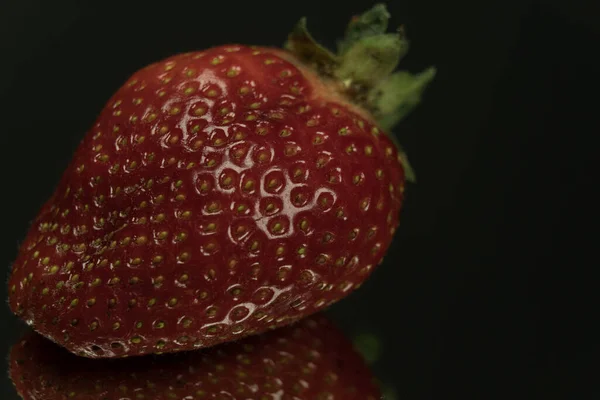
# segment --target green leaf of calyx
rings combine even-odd
[[[377,82],[391,74],[397,67],[401,58],[405,55],[408,49],[408,42],[401,37],[401,35],[390,33],[364,37],[352,43],[341,57],[340,66],[336,69],[335,74],[342,82],[346,81],[371,86]]]
[[[311,66],[323,76],[331,76],[334,69],[338,66],[339,62],[337,56],[326,48],[320,45],[312,36],[308,31],[305,17],[298,22],[293,31],[289,34],[288,39],[284,45],[284,48],[292,53],[301,61],[305,64]]]
[[[373,112],[375,117],[383,129],[390,129],[395,125],[416,107],[420,102],[424,92],[428,85],[436,75],[436,71],[435,67],[431,67],[418,74],[414,74],[404,71],[400,71],[393,74],[381,81],[369,93],[368,101],[373,107]]]
[[[339,41],[338,42],[338,54],[342,55],[356,42],[363,38],[382,34],[387,31],[389,18],[391,17],[384,4],[377,4],[371,9],[359,16],[353,17],[349,23],[346,30],[344,39]]]

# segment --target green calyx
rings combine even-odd
[[[384,4],[378,4],[363,14],[352,18],[346,30],[344,39],[338,42],[336,54],[317,43],[307,30],[305,17],[301,19],[289,37],[284,47],[295,55],[300,61],[316,70],[319,75],[326,79],[334,80],[339,83],[340,92],[344,94],[354,103],[370,113],[379,126],[388,132],[418,105],[425,90],[436,74],[435,68],[431,67],[416,75],[405,71],[395,71],[401,59],[408,51],[408,42],[401,27],[394,33],[386,33],[390,16]],[[414,180],[414,175],[403,151],[399,147],[408,180]]]

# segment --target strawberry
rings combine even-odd
[[[407,47],[402,31],[385,34],[389,14],[381,4],[351,22],[336,55],[318,45],[308,33],[303,19],[288,39],[286,50],[230,45],[177,55],[139,70],[115,93],[81,143],[53,195],[42,208],[21,247],[9,281],[9,307],[38,332],[78,354],[94,358],[180,351],[210,346],[287,324],[323,309],[357,289],[381,261],[397,227],[408,168],[403,152],[385,132],[418,103],[421,93],[434,74],[433,68],[417,75],[393,71]]]
[[[9,373],[19,395],[25,400],[54,400],[71,398],[76,400],[127,399],[165,400],[174,399],[247,399],[374,400],[380,398],[379,391],[365,363],[344,336],[324,318],[320,316],[306,319],[297,324],[239,341],[204,350],[157,356],[136,357],[124,360],[94,360],[75,356],[35,334],[27,334],[11,351]]]

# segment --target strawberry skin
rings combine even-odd
[[[55,191],[36,218],[21,247],[9,281],[9,303],[12,310],[38,332],[72,352],[95,359],[180,351],[207,347],[282,326],[316,312],[341,299],[358,287],[381,261],[397,227],[405,183],[402,154],[369,114],[340,93],[337,82],[320,78],[290,53],[278,49],[230,45],[174,56],[139,70],[115,93],[81,143]]]
[[[25,400],[60,400],[64,399],[85,400],[116,399],[166,400],[179,399],[234,399],[345,400],[375,400],[380,398],[380,394],[367,367],[343,335],[322,317],[308,318],[295,325],[210,349],[169,355],[139,357],[123,360],[92,360],[75,356],[33,333],[26,335],[11,351],[9,373],[19,395]]]
[[[313,85],[298,68],[270,49],[228,46],[173,57],[137,72],[111,99],[91,131],[86,135],[56,191],[37,217],[16,260],[10,282],[10,306],[38,331],[72,351],[93,357],[181,350],[208,346],[286,323],[327,306],[359,286],[383,256],[397,225],[404,181],[395,146],[372,123],[342,106],[320,97]]]

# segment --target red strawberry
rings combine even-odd
[[[405,72],[392,73],[407,45],[401,33],[386,34],[388,14],[382,5],[351,21],[345,40],[340,43],[340,55],[333,55],[310,39],[303,20],[288,40],[287,50],[231,45],[175,56],[140,70],[113,96],[77,150],[55,193],[42,209],[25,239],[11,273],[9,299],[12,310],[40,333],[76,353],[90,357],[116,357],[202,348],[281,326],[318,311],[355,290],[382,259],[397,226],[405,181],[402,153],[382,130],[392,125],[417,103],[421,92],[433,75],[433,69],[415,77]]]
[[[379,392],[366,365],[343,335],[323,317],[305,319],[298,324],[206,350],[159,356],[137,357],[125,360],[92,360],[75,356],[35,334],[26,335],[11,351],[9,373],[18,392],[24,400],[50,400],[67,399],[82,400],[127,399],[163,400],[180,399],[248,399],[371,400],[380,399]]]

